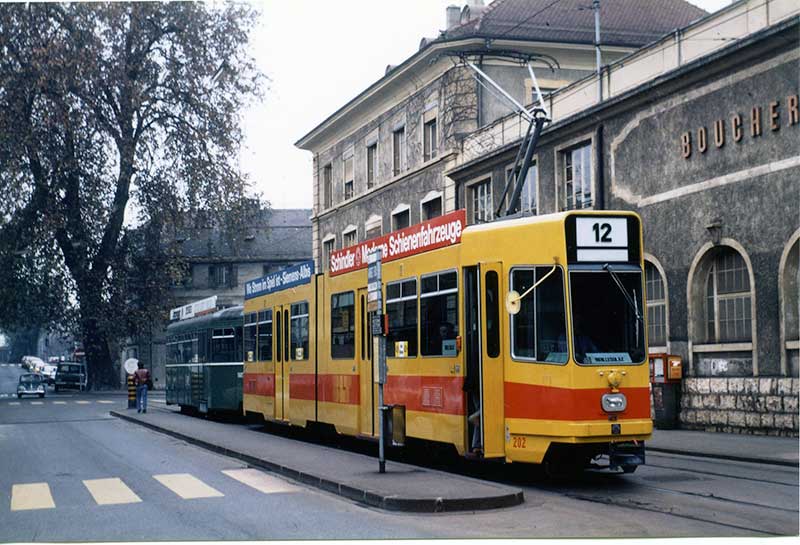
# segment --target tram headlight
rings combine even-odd
[[[621,393],[612,393],[608,394],[604,394],[601,399],[601,404],[604,411],[609,412],[621,412],[625,410],[627,406],[627,401],[625,395]]]

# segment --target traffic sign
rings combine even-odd
[[[138,366],[138,359],[134,358],[129,358],[124,362],[123,366],[125,370],[128,374],[133,374],[137,370]]]

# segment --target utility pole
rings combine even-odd
[[[595,29],[596,66],[598,81],[598,103],[602,102],[603,96],[602,71],[600,43],[600,0],[592,0],[592,10],[594,11]]]

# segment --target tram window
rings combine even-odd
[[[644,340],[644,324],[637,319],[637,315],[641,316],[645,308],[642,304],[642,273],[638,268],[634,271],[615,271],[616,278],[607,270],[596,271],[574,272],[570,274],[574,358],[580,364],[605,364],[610,361],[618,363],[642,363],[646,355]]]
[[[395,342],[404,341],[408,342],[407,357],[417,357],[417,284],[416,279],[409,279],[387,284],[386,289],[386,311],[389,322],[386,351],[388,357],[395,357]]]
[[[500,352],[499,301],[499,288],[498,275],[496,271],[488,271],[485,276],[486,322],[486,329],[487,333],[486,346],[488,356],[493,358],[498,357]]]
[[[234,328],[221,328],[212,330],[211,347],[211,352],[209,360],[212,362],[231,362],[237,360],[236,352],[235,333]]]
[[[457,276],[455,270],[426,276],[421,278],[420,310],[421,330],[421,355],[426,356],[453,356],[457,355],[456,346],[456,338],[458,334],[458,301]]]
[[[257,313],[251,313],[246,315],[245,316],[243,334],[243,361],[246,362],[257,361],[256,356],[257,339],[256,332]]]
[[[290,358],[294,360],[307,360],[309,348],[309,311],[307,302],[296,303],[291,305],[291,352]]]
[[[289,335],[290,331],[289,322],[289,309],[283,309],[283,331],[284,335],[283,339],[284,355],[284,361],[287,362],[290,360],[290,340]]]
[[[257,361],[272,361],[272,326],[272,309],[264,311],[260,311],[258,314],[257,340],[258,344]]]
[[[354,292],[350,291],[332,295],[331,300],[331,356],[334,358],[355,358],[355,303]]]
[[[541,284],[521,301],[520,313],[512,316],[511,330],[512,338],[512,354],[515,359],[519,359],[549,363],[567,363],[568,355],[564,303],[563,276],[560,268],[557,269]],[[549,273],[552,267],[537,267],[533,268],[516,268],[512,270],[511,279],[512,289],[521,294],[527,290],[537,281]]]

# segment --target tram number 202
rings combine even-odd
[[[512,439],[512,444],[513,448],[518,449],[522,449],[526,448],[526,437],[524,436],[513,436]]]

